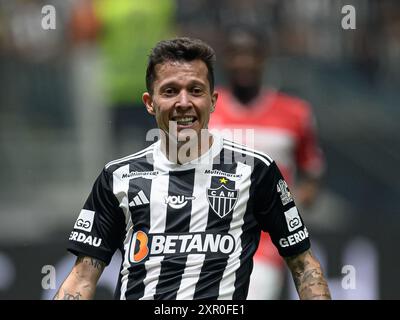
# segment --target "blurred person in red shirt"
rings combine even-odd
[[[305,101],[263,86],[263,76],[267,59],[268,47],[265,35],[253,28],[247,27],[231,28],[227,33],[223,64],[227,77],[227,86],[222,86],[217,89],[219,97],[215,111],[209,125],[210,129],[217,129],[228,139],[242,139],[237,143],[242,143],[268,154],[276,161],[285,179],[293,190],[298,203],[304,208],[312,204],[316,196],[324,165],[322,153],[317,143],[314,119],[310,105]],[[254,300],[279,299],[284,282],[284,262],[273,245],[268,234],[263,232],[258,249],[254,257],[254,266],[250,282],[248,298]],[[253,139],[243,132],[238,136],[234,134],[234,129],[254,129]]]

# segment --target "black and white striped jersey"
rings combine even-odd
[[[287,185],[274,161],[265,154],[223,139],[215,135],[211,148],[197,160],[181,165],[169,161],[161,150],[159,141],[144,150],[130,156],[108,163],[98,177],[70,235],[68,249],[75,254],[85,254],[109,263],[116,249],[120,249],[123,257],[116,296],[121,299],[245,299],[253,264],[252,258],[258,246],[261,230],[268,231],[281,256],[289,256],[301,253],[310,247],[308,233],[299,214]]]

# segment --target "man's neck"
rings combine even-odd
[[[168,160],[174,163],[182,165],[189,162],[199,158],[208,151],[211,147],[214,141],[213,137],[207,129],[204,134],[200,138],[196,139],[191,139],[195,141],[179,142],[174,139],[169,139],[168,136],[162,136],[161,141],[161,150]]]

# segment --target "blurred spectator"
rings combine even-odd
[[[216,88],[219,94],[216,109],[210,121],[210,129],[221,129],[228,139],[236,138],[233,129],[254,129],[254,141],[245,141],[250,137],[241,135],[242,140],[237,142],[247,144],[270,155],[277,163],[285,179],[294,191],[296,202],[304,207],[312,204],[318,191],[318,184],[323,168],[323,159],[316,140],[314,121],[310,107],[305,101],[284,94],[263,86],[263,76],[268,50],[267,42],[264,33],[251,27],[231,28],[225,36],[226,41],[225,54],[223,59],[229,86]],[[284,279],[284,264],[277,251],[266,233],[262,233],[259,248],[255,256],[255,262],[250,284],[248,299],[279,299]],[[231,133],[225,130],[231,128]]]
[[[145,90],[145,85],[142,76],[145,71],[146,59],[152,44],[158,40],[168,37],[172,33],[173,23],[174,2],[171,0],[152,0],[142,1],[120,0],[95,0],[96,13],[101,24],[101,32],[99,40],[105,62],[106,80],[108,87],[108,92],[111,98],[111,102],[113,106],[131,105],[134,103],[142,105],[141,98],[142,94]]]
[[[276,22],[279,4],[279,0],[222,0],[218,1],[206,0],[177,0],[177,22],[179,33],[183,35],[200,38],[205,40],[216,48],[220,48],[221,41],[223,38],[223,30],[230,26],[238,24],[246,24],[265,32],[269,32]],[[213,11],[208,9],[213,7]]]
[[[395,79],[400,80],[400,2],[393,0],[387,0],[379,2],[382,31],[382,38],[375,37],[380,41],[378,46],[381,50],[380,56],[382,64],[382,73],[387,80]]]
[[[110,108],[109,115],[112,133],[108,135],[118,142],[113,145],[113,154],[123,154],[144,146],[146,133],[149,128],[154,125],[153,120],[147,116],[141,100],[142,94],[145,90],[145,83],[142,76],[145,72],[147,57],[153,44],[159,40],[170,37],[174,30],[174,0],[151,0],[143,1],[121,0],[94,0],[95,6],[95,11],[101,26],[99,42],[104,71],[104,94],[108,100],[107,104]],[[136,122],[132,127],[132,120]],[[130,139],[134,136],[138,139]]]
[[[2,92],[0,99],[3,110],[7,112],[2,118],[14,117],[17,124],[29,124],[34,128],[38,126],[57,127],[62,128],[71,124],[72,117],[69,111],[68,80],[69,75],[67,63],[67,44],[66,37],[71,1],[51,0],[47,1],[21,0],[12,1],[0,0],[0,64],[2,71],[0,77]],[[56,29],[44,30],[41,24],[43,16],[42,9],[46,5],[53,5],[56,9]],[[3,126],[9,125],[10,121],[6,120]]]
[[[12,1],[0,0],[0,15],[1,19],[0,38],[2,51],[17,56],[26,61],[37,62],[48,62],[62,54],[65,47],[65,41],[66,23],[69,18],[70,1],[51,0],[47,1],[41,0],[37,1],[31,0],[20,0]],[[55,6],[56,12],[56,28],[51,30],[44,30],[41,25],[43,16],[42,9],[45,5],[51,5]]]
[[[96,41],[101,27],[99,19],[96,14],[93,0],[79,0],[75,1],[72,9],[69,29],[72,42],[76,44],[82,42],[87,42]]]

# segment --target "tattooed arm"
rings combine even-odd
[[[105,263],[97,259],[85,256],[79,256],[76,261],[74,266],[70,273],[61,286],[54,298],[54,300],[71,300],[92,299],[94,296],[97,283],[105,267]]]
[[[321,267],[317,259],[312,255],[311,250],[308,250],[296,256],[285,258],[286,261],[291,271],[299,297],[303,300],[307,299],[312,300],[329,300],[331,298],[328,286],[322,272]]]

